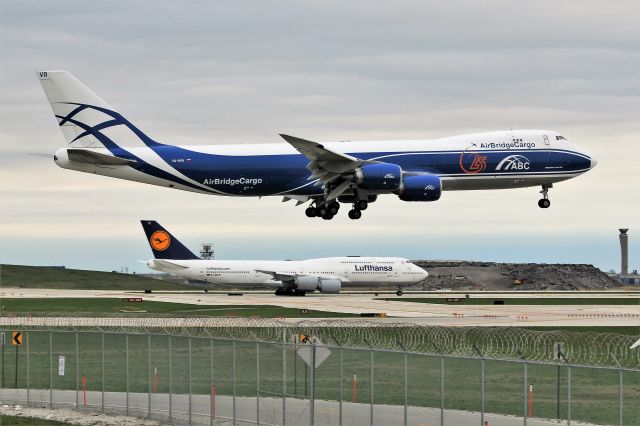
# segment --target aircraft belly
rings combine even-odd
[[[498,189],[521,188],[536,186],[564,181],[577,176],[575,173],[570,175],[521,175],[517,176],[511,175],[476,176],[442,177],[442,187],[443,191],[465,190],[481,190]]]

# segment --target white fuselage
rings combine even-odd
[[[425,279],[429,275],[426,271],[406,259],[390,257],[332,257],[293,261],[224,260],[149,260],[147,265],[152,269],[184,277],[188,279],[205,281],[216,285],[279,288],[287,286],[287,280],[281,280],[272,274],[258,271],[271,271],[292,276],[316,277],[320,279],[339,279],[343,287],[404,287]]]

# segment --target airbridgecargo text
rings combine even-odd
[[[491,142],[489,143],[481,143],[479,148],[492,149],[498,149],[502,148],[506,149],[517,148],[529,148],[527,149],[535,148],[536,144],[531,142]]]
[[[204,185],[226,185],[230,186],[241,185],[255,185],[260,184],[263,182],[262,178],[239,178],[235,179],[229,178],[217,178],[213,179],[204,179]]]

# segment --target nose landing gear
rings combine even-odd
[[[540,192],[543,196],[543,198],[538,201],[538,206],[541,208],[549,208],[551,203],[550,202],[548,195],[548,190],[553,187],[553,184],[544,184],[542,185],[542,189]]]

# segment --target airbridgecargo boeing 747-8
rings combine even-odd
[[[381,194],[394,194],[406,202],[427,202],[439,200],[443,191],[503,189],[540,186],[542,195],[538,203],[542,209],[550,206],[548,191],[554,184],[583,174],[595,166],[596,160],[587,152],[555,131],[539,130],[511,130],[472,134],[432,140],[410,140],[319,143],[283,134],[279,135],[288,143],[270,144],[186,146],[163,144],[151,138],[69,73],[64,71],[40,71],[38,75],[58,123],[67,141],[67,146],[55,152],[54,160],[61,167],[79,171],[213,195],[254,197],[278,196],[301,203],[310,202],[305,215],[330,220],[337,213],[341,203],[350,204],[349,218],[360,219],[363,210]]]
[[[419,282],[427,278],[428,273],[407,259],[392,257],[361,257],[357,256],[322,258],[294,261],[215,260],[200,259],[158,223],[152,220],[142,220],[141,222],[154,256],[147,264],[149,268],[190,279],[205,281],[213,284],[236,287],[263,287],[275,289],[275,295],[304,295],[308,292],[337,293],[344,287],[392,287],[398,289],[397,294],[402,295],[402,288]]]

